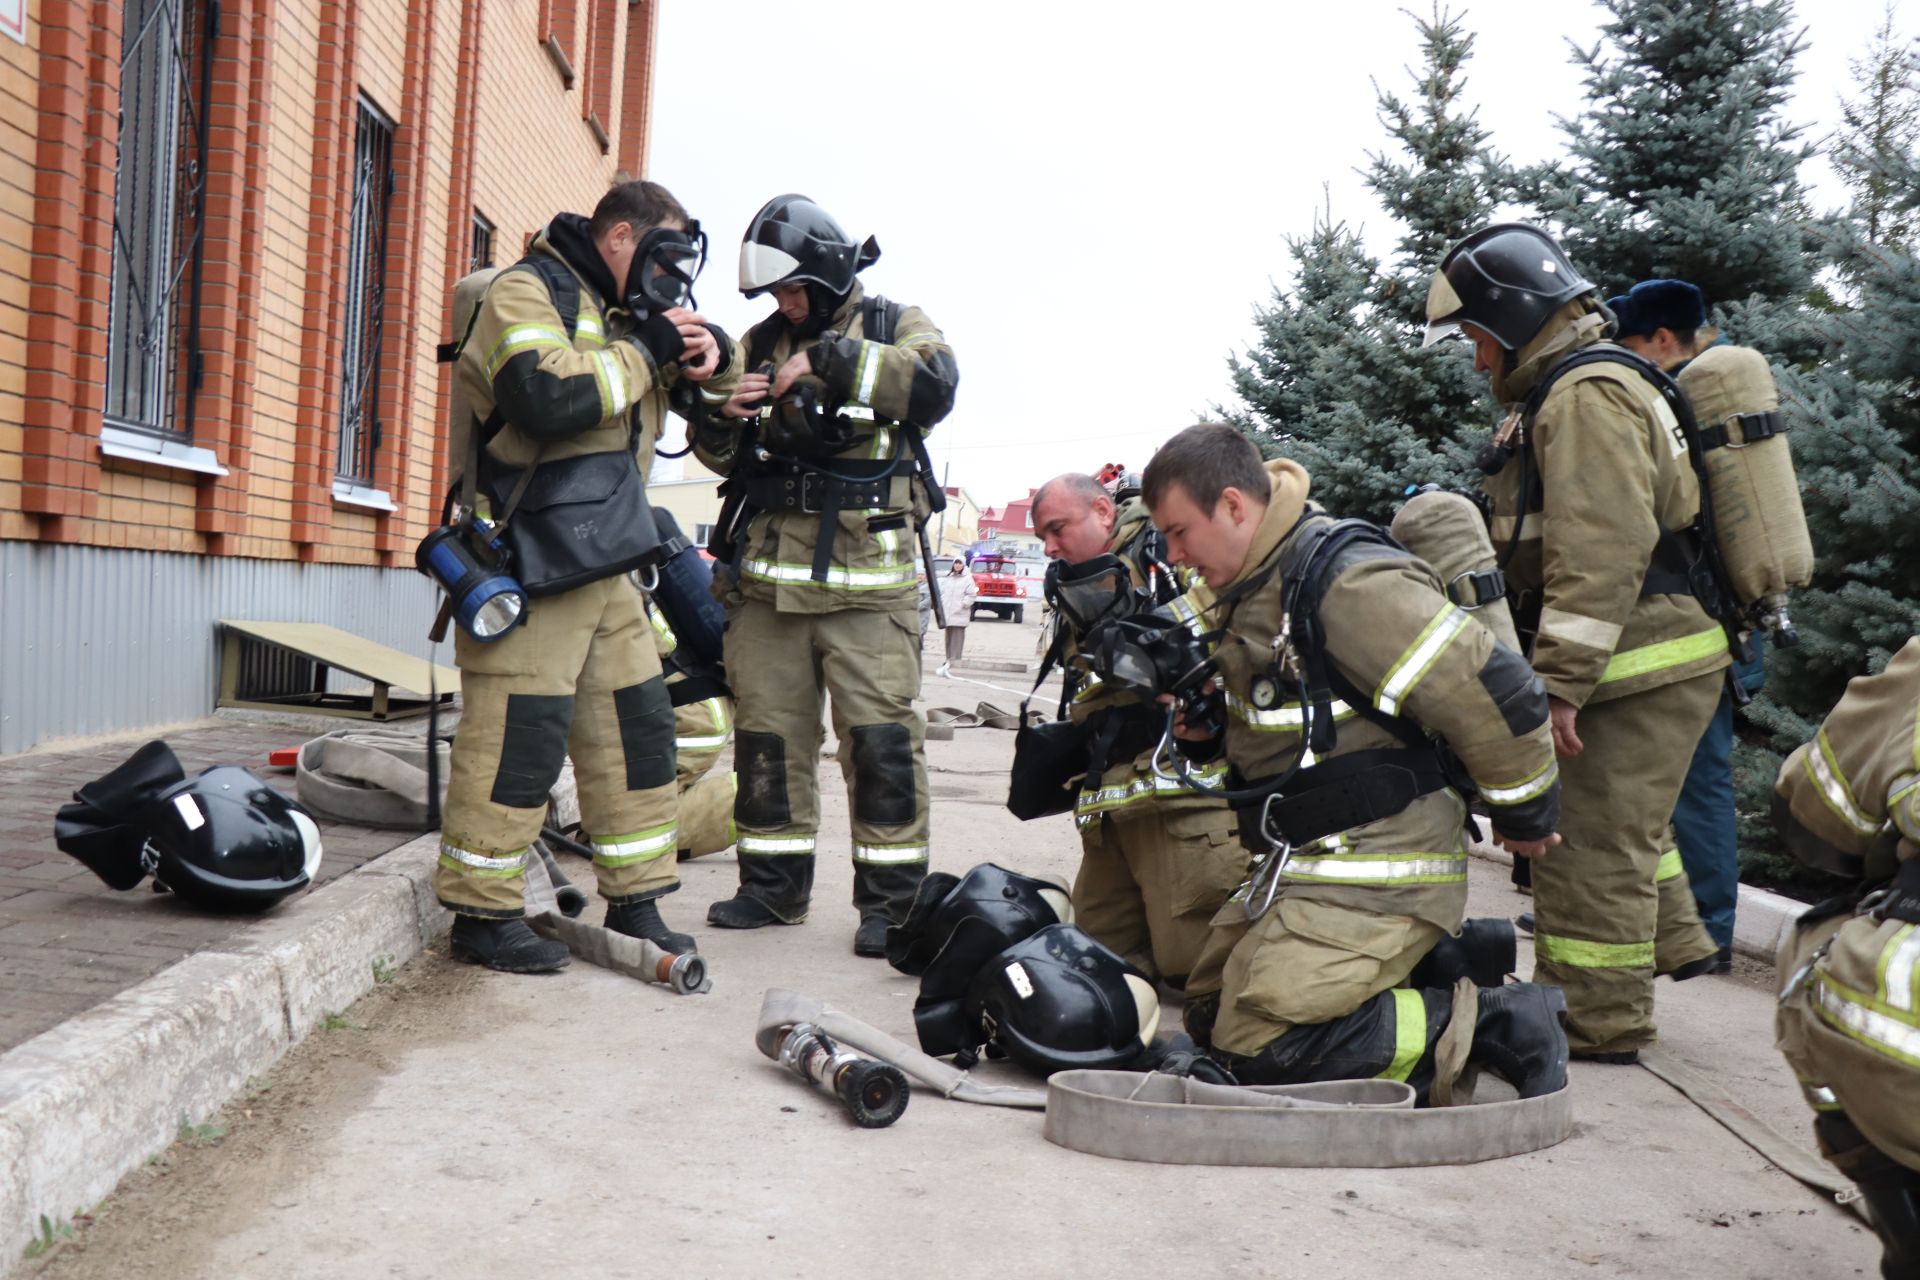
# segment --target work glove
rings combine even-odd
[[[674,365],[685,350],[685,344],[676,326],[662,315],[650,313],[629,339],[651,354],[657,369],[666,369]]]

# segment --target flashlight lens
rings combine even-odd
[[[489,639],[499,636],[508,630],[517,622],[524,607],[524,600],[519,594],[508,591],[495,595],[480,605],[473,616],[471,630],[477,639]]]

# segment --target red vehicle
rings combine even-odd
[[[1020,580],[1018,566],[1010,557],[989,554],[976,557],[971,565],[974,581],[979,594],[970,611],[970,619],[976,619],[984,612],[1019,623],[1024,622],[1024,606],[1029,594],[1027,585]]]

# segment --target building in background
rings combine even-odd
[[[423,655],[437,595],[412,567],[413,547],[437,522],[449,470],[443,442],[449,377],[436,360],[453,283],[476,266],[510,263],[557,208],[589,209],[618,171],[645,172],[657,0],[26,0],[23,30],[0,27],[0,753],[59,736],[199,717],[214,705],[217,617],[324,622]]]
[[[961,486],[948,485],[944,487],[947,497],[947,507],[943,512],[934,516],[930,540],[936,555],[962,555],[979,540],[981,510],[970,494]]]
[[[1044,557],[1042,543],[1033,530],[1031,505],[1036,489],[1030,488],[1025,497],[1011,501],[1002,508],[986,508],[979,516],[979,540],[995,542],[1003,554],[1023,558]]]

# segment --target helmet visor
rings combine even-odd
[[[1464,310],[1464,303],[1443,272],[1437,272],[1430,284],[1425,310],[1427,321],[1422,349],[1430,347],[1443,340],[1463,335],[1458,324]]]
[[[820,238],[791,222],[767,220],[756,226],[742,243],[740,288],[750,298],[778,284],[812,281],[822,285],[837,295],[846,292],[852,285],[855,246]]]

